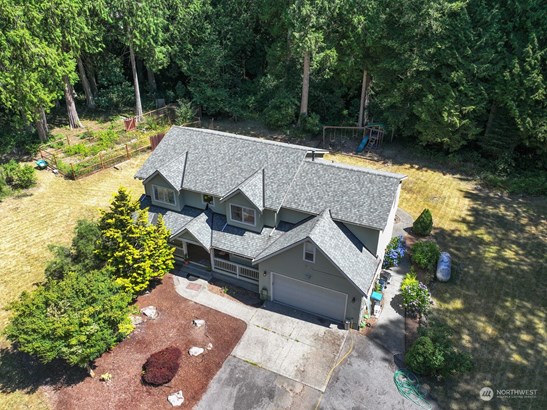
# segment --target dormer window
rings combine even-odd
[[[230,217],[232,221],[254,226],[256,225],[255,211],[254,209],[231,204],[230,207]]]
[[[175,205],[176,204],[176,200],[175,191],[167,188],[154,185],[153,188],[153,192],[154,200],[158,202],[160,202],[171,205]]]
[[[307,262],[315,263],[315,258],[316,248],[314,244],[309,242],[305,242],[304,245],[304,260]]]

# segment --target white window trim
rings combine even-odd
[[[255,209],[235,204],[229,204],[229,220],[233,222],[250,226],[256,227],[256,211]],[[232,218],[232,207],[238,207],[242,209],[242,220],[243,218],[243,210],[251,210],[254,214],[254,224],[252,224],[242,221],[244,220],[240,221],[233,219]]]
[[[169,206],[177,206],[177,194],[176,190],[162,186],[156,185],[152,185],[152,197],[154,201],[160,203],[165,204]],[[156,198],[156,190],[157,188],[172,191],[174,195],[174,203],[173,203],[162,201]]]
[[[310,242],[304,242],[303,249],[303,260],[306,262],[311,263],[315,263],[316,259],[316,245]],[[313,260],[310,260],[306,259],[306,253],[312,253],[313,255]],[[313,248],[313,252],[306,252],[306,245],[312,246]]]
[[[203,205],[207,205],[207,204],[212,207],[215,207],[216,203],[216,200],[214,196],[213,195],[205,194],[202,193],[201,196],[201,200]],[[210,196],[212,197],[213,201],[211,203],[204,201],[204,197],[205,195]]]

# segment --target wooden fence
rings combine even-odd
[[[55,155],[46,151],[40,150],[40,157],[48,162],[50,167],[56,172],[68,178],[75,180],[91,175],[102,170],[113,166],[131,158],[134,154],[145,151],[150,149],[153,141],[160,139],[165,134],[161,133],[145,139],[138,140],[128,143],[106,152],[100,152],[97,156],[91,157],[80,163],[66,163]]]

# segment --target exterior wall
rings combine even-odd
[[[157,175],[145,184],[145,193],[151,198],[152,204],[168,209],[176,211],[180,211],[185,204],[184,202],[184,198],[182,194],[176,195],[176,201],[175,206],[161,202],[154,201],[153,189],[153,185],[159,186],[171,189],[173,188],[161,175]]]
[[[338,270],[322,253],[319,249],[316,249],[316,259],[315,263],[310,263],[303,260],[303,244],[301,244],[259,263],[259,290],[266,289],[270,298],[272,294],[271,289],[271,276],[272,272],[288,276],[292,278],[347,294],[346,319],[358,324],[361,311],[361,305],[362,295],[355,286],[344,277]],[[351,302],[354,297],[356,302]],[[262,275],[265,270],[266,276]]]
[[[354,225],[347,223],[343,224],[358,238],[373,255],[377,255],[379,252],[379,247],[380,231],[370,228]]]
[[[278,221],[284,221],[286,222],[295,224],[311,216],[311,214],[309,214],[305,213],[284,208],[281,208],[281,209],[278,214]]]
[[[378,256],[383,260],[385,253],[385,249],[392,237],[395,217],[396,212],[398,207],[399,197],[401,189],[401,184],[400,184],[397,191],[395,199],[392,205],[392,208],[389,215],[387,224],[385,229],[380,234],[378,249]]]
[[[263,212],[263,217],[264,225],[270,227],[276,227],[277,225],[277,215],[275,211],[265,209]]]
[[[264,219],[263,215],[259,211],[246,197],[239,193],[225,201],[226,213],[228,224],[245,229],[250,231],[259,232],[261,231],[264,225]],[[249,225],[234,221],[230,217],[230,204],[232,204],[254,209],[255,211],[255,219],[256,225],[254,226]]]

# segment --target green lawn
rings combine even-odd
[[[456,345],[472,353],[476,367],[472,373],[450,380],[444,387],[436,387],[434,393],[444,408],[465,409],[502,408],[547,409],[547,399],[543,387],[546,376],[545,365],[547,354],[545,319],[547,264],[547,198],[525,199],[513,198],[483,190],[474,181],[425,164],[414,163],[395,152],[391,161],[371,161],[351,156],[330,155],[328,159],[406,174],[408,178],[403,184],[399,206],[416,218],[425,206],[432,211],[435,227],[434,235],[441,247],[452,254],[456,272],[453,280],[446,284],[437,283],[432,291],[436,305],[432,313],[452,326],[456,332],[454,339]],[[478,399],[478,392],[484,385],[497,389],[539,389],[537,399],[495,399],[487,405]]]

